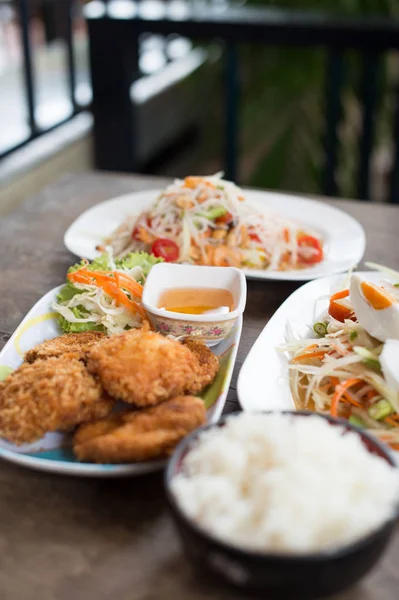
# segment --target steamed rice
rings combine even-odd
[[[213,429],[202,434],[198,443],[184,459],[182,472],[173,478],[170,487],[184,513],[212,535],[243,548],[264,552],[270,551],[300,553],[332,549],[352,542],[374,530],[393,515],[399,498],[399,472],[384,460],[368,452],[357,434],[350,432],[342,436],[342,429],[317,416],[297,417],[282,414],[264,415],[241,414],[228,419],[224,427]]]

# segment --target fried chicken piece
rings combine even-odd
[[[46,432],[58,430],[68,430],[83,422],[107,416],[114,406],[114,402],[105,396],[98,382],[90,375],[82,362],[69,356],[65,356],[23,364],[0,383],[0,436],[13,443],[20,444],[39,440]]]
[[[26,353],[24,358],[26,362],[31,363],[39,359],[47,359],[51,357],[57,357],[66,354],[79,359],[84,358],[87,351],[94,345],[106,337],[104,333],[92,331],[86,331],[79,333],[67,333],[53,339],[47,340],[37,345]]]
[[[196,375],[197,363],[196,358],[190,350],[178,342],[151,331],[145,328],[125,332],[111,337],[93,347],[88,354],[88,370],[99,379],[103,387],[112,397],[140,407],[154,405],[170,398],[181,394],[193,384]]]
[[[206,409],[201,399],[193,396],[178,396],[154,407],[130,411],[115,413],[99,421],[81,425],[75,433],[73,441],[73,450],[79,460],[103,463],[115,463],[136,462],[166,457],[171,454],[180,440],[193,430],[206,422]]]
[[[197,363],[196,370],[196,376],[192,384],[186,390],[187,393],[194,394],[198,394],[208,385],[213,382],[219,369],[219,359],[204,343],[187,337],[182,343],[194,354]]]

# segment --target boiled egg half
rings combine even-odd
[[[351,278],[350,289],[350,300],[359,323],[370,335],[379,340],[384,342],[389,339],[399,340],[399,303],[394,296],[382,288],[367,280],[363,277],[354,273]]]
[[[399,340],[394,339],[390,339],[385,342],[382,352],[379,358],[385,379],[389,387],[393,390],[399,392]]]

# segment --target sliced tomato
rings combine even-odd
[[[215,224],[219,225],[226,224],[230,223],[233,219],[233,215],[229,212],[228,212],[223,215],[215,219]]]
[[[314,264],[320,262],[323,258],[323,248],[321,242],[316,237],[304,234],[300,234],[297,239],[299,250],[299,255],[301,261],[307,264]],[[309,248],[313,249],[313,252],[309,253],[300,251]]]
[[[163,259],[167,262],[172,262],[176,261],[179,257],[179,248],[175,242],[171,240],[164,238],[157,238],[153,243],[151,249],[151,253],[155,256]]]

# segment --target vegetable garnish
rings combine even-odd
[[[110,333],[119,333],[127,329],[139,327],[146,315],[141,302],[144,281],[152,265],[163,260],[139,251],[130,254],[121,259],[114,260],[110,254],[104,254],[90,263],[84,261],[70,268],[66,278],[68,282],[61,290],[52,308],[58,313],[61,327],[65,332],[77,332],[89,330],[102,331]]]
[[[176,243],[169,239],[164,239],[160,238],[155,240],[151,247],[151,252],[154,256],[159,257],[168,262],[174,262],[178,260],[179,254],[179,249]]]
[[[235,184],[221,179],[221,174],[209,177],[187,177],[183,180],[177,180],[165,189],[150,208],[137,216],[128,217],[104,244],[111,246],[114,255],[120,257],[131,251],[146,250],[167,261],[200,265],[223,266],[269,270],[307,269],[323,260],[323,241],[318,233],[304,228],[298,224],[265,208],[260,209],[247,203],[243,193]]]
[[[319,315],[313,326],[314,335],[302,340],[294,338],[279,348],[290,353],[289,371],[292,394],[296,406],[301,409],[309,409],[348,419],[351,423],[368,430],[395,449],[399,449],[399,292],[395,285],[399,279],[399,273],[379,265],[375,265],[384,278],[377,286],[375,281],[369,282],[378,297],[388,293],[393,300],[390,304],[373,304],[364,292],[364,276],[354,273],[347,276],[344,289],[333,290],[327,302],[327,310]]]
[[[349,290],[343,290],[332,295],[330,299],[330,303],[328,311],[331,317],[332,317],[338,321],[342,322],[353,317],[353,309],[338,301],[345,299],[349,296]]]
[[[361,379],[356,378],[352,378],[339,384],[336,388],[333,396],[331,402],[330,412],[332,416],[336,417],[338,412],[338,405],[341,399],[344,395],[347,389],[359,383],[361,383]]]
[[[321,241],[317,238],[309,235],[302,234],[298,236],[297,241],[299,249],[298,251],[302,261],[308,264],[312,264],[320,262],[323,258],[323,249]],[[286,233],[289,230],[285,230]]]

